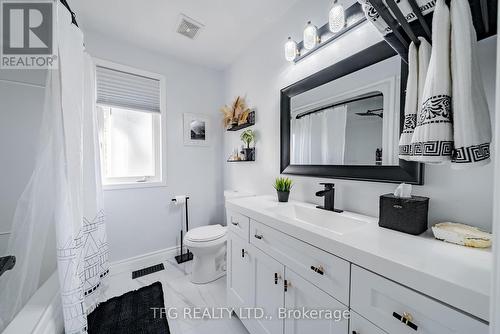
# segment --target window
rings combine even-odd
[[[117,188],[140,187],[156,185],[163,185],[165,181],[163,163],[162,144],[164,136],[162,98],[163,79],[156,75],[108,63],[104,65],[99,61],[96,70],[97,102],[97,111],[100,129],[101,163],[103,185],[109,189]]]

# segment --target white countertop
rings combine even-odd
[[[298,202],[280,203],[272,196],[258,196],[246,198],[232,199],[226,201],[226,208],[240,213],[269,226],[383,276],[479,318],[488,321],[489,313],[490,280],[492,269],[492,255],[491,250],[474,249],[447,243],[434,239],[430,230],[419,237],[379,227],[377,218],[369,217],[347,212],[341,214],[371,222],[354,231],[343,235],[306,223],[300,223],[275,213],[269,210],[281,206],[294,204],[315,207],[315,205]]]

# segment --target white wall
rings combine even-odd
[[[257,161],[252,164],[224,164],[224,187],[259,193],[273,194],[272,181],[279,173],[279,127],[280,89],[285,87],[381,40],[378,31],[367,23],[295,65],[286,62],[283,55],[283,46],[288,35],[298,41],[305,22],[309,20],[319,25],[325,23],[332,0],[322,0],[310,1],[302,0],[292,7],[275,26],[259,37],[226,72],[226,100],[229,101],[237,95],[246,95],[251,106],[257,108],[257,123],[255,127],[258,133],[256,152]],[[491,229],[492,211],[492,189],[493,163],[485,167],[462,171],[455,171],[446,166],[426,166],[425,186],[415,187],[414,193],[431,197],[430,212],[430,223],[447,220],[467,223]],[[337,187],[337,207],[378,217],[378,199],[381,194],[392,192],[396,186],[390,184],[335,180]],[[495,38],[480,42],[480,55],[483,75],[491,109],[494,105],[495,59]],[[318,183],[326,180],[306,177],[293,177],[295,184],[291,197],[298,200],[320,203],[321,199],[315,198],[314,193],[321,188]],[[233,148],[241,144],[236,134],[225,134],[224,139],[224,154],[229,155]]]
[[[105,191],[104,198],[111,261],[116,261],[178,245],[183,209],[171,206],[171,198],[177,194],[188,194],[191,198],[190,203],[190,227],[223,222],[222,155],[222,122],[218,110],[224,103],[223,73],[183,62],[170,57],[151,53],[133,46],[124,44],[91,32],[85,32],[85,41],[87,50],[92,56],[164,75],[166,79],[167,123],[167,140],[166,144],[167,164],[167,187]],[[183,113],[205,114],[211,117],[214,130],[211,147],[191,147],[183,145]]]

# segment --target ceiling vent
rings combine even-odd
[[[204,25],[197,21],[183,14],[180,15],[179,24],[176,32],[182,35],[191,39],[195,39],[199,34]]]

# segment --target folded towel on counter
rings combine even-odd
[[[444,0],[437,0],[433,18],[432,47],[432,52],[422,97],[422,101],[417,116],[417,122],[412,139],[412,160],[425,163],[440,163],[451,160],[453,145],[453,135],[451,91],[450,49],[450,12]]]
[[[399,158],[404,160],[411,161],[413,160],[412,140],[415,127],[417,123],[417,115],[420,105],[422,105],[422,97],[431,55],[431,46],[425,38],[419,36],[420,46],[417,48],[413,42],[410,44],[409,53],[409,72],[406,90],[405,113],[404,125],[399,144]]]
[[[399,146],[399,158],[405,160],[410,160],[411,156],[411,142],[416,124],[418,105],[419,105],[418,100],[418,76],[419,74],[418,53],[416,45],[412,42],[409,47],[408,62],[408,76],[406,90],[405,111],[403,131],[400,137]]]
[[[476,32],[473,25],[471,13],[468,1],[464,0],[453,0],[450,5],[451,27],[451,62],[453,105],[454,147],[452,163],[453,168],[463,168],[484,165],[490,162],[490,144],[492,139],[491,120],[476,52],[477,42]]]
[[[357,0],[361,5],[366,17],[382,34],[384,36],[392,32],[391,28],[387,24],[380,16],[370,3],[370,0]],[[408,1],[406,0],[396,0],[396,2],[401,11],[407,19],[409,23],[417,19]],[[435,4],[435,0],[418,0],[416,1],[423,15],[425,15],[433,11]]]

